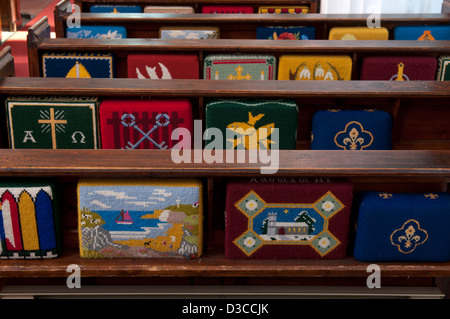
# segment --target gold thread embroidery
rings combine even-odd
[[[426,242],[428,238],[428,234],[425,230],[420,228],[419,222],[413,219],[406,221],[401,228],[397,229],[391,234],[390,239],[392,245],[397,246],[399,252],[405,254],[409,254],[413,252],[418,246]]]
[[[343,131],[339,132],[335,135],[334,141],[337,146],[346,150],[358,150],[358,149],[362,150],[368,147],[372,144],[374,139],[372,134],[368,131],[365,131],[361,123],[353,121],[348,123]],[[345,136],[342,140],[343,145],[339,144],[337,140],[340,135],[344,135]],[[354,126],[348,133],[347,130],[353,124],[359,125],[360,131]],[[370,142],[367,142],[366,138],[362,137],[361,134],[367,134],[370,138]]]

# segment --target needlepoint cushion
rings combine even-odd
[[[78,184],[78,210],[80,254],[84,258],[196,258],[202,255],[202,221],[203,217],[202,186],[201,181],[192,179],[82,179]]]
[[[354,251],[355,258],[362,261],[427,261],[442,262],[450,260],[450,237],[448,233],[450,222],[450,193],[427,193],[423,194],[376,192],[363,192],[360,199]]]
[[[204,79],[225,80],[276,80],[276,57],[272,55],[260,55],[238,54],[218,54],[205,57],[204,62]]]
[[[43,182],[1,182],[0,187],[0,259],[42,259],[55,258],[59,256],[61,252],[58,215],[58,209],[55,197],[54,184]]]
[[[432,26],[399,26],[395,27],[394,32],[394,40],[416,40],[425,41],[446,40],[450,40],[450,26],[438,25]]]
[[[11,97],[6,100],[6,109],[10,142],[11,148],[33,149],[96,149],[100,148],[98,138],[97,109],[97,98],[77,97]]]
[[[144,8],[144,13],[163,13],[182,14],[189,14],[194,13],[194,8],[189,6],[147,6],[145,7]]]
[[[314,114],[312,122],[312,138],[311,149],[336,150],[387,150],[392,148],[391,138],[392,126],[392,118],[390,114],[384,111],[371,109],[365,110],[343,110],[334,109],[330,110],[324,110],[318,111]]]
[[[335,27],[330,30],[329,36],[329,40],[389,40],[389,31],[385,28],[379,28],[357,27]]]
[[[66,27],[66,38],[95,38],[112,39],[116,39],[127,38],[127,31],[125,27],[121,26],[83,26],[79,27]]]
[[[218,39],[220,36],[220,32],[218,27],[201,27],[192,26],[188,27],[160,27],[160,38],[165,39]]]
[[[263,14],[305,14],[309,12],[309,7],[307,6],[260,6],[258,10],[258,13]]]
[[[92,5],[90,8],[90,12],[95,13],[142,13],[142,7],[138,5]]]
[[[450,79],[450,56],[443,56],[439,57],[439,66],[437,78],[438,81],[449,81]]]
[[[72,53],[45,53],[42,58],[43,62],[43,77],[83,78],[114,78],[114,58],[112,54],[98,54],[90,53],[92,54]]]
[[[249,6],[203,6],[201,12],[204,14],[230,14],[249,13],[254,13],[254,11],[253,7]]]
[[[315,39],[315,27],[257,27],[257,39],[283,40],[308,40]]]
[[[151,79],[199,79],[199,67],[198,56],[195,54],[129,54],[127,60],[128,78]]]
[[[279,60],[278,80],[351,80],[352,68],[352,60],[349,56],[345,56],[307,55],[304,56],[300,55],[282,55]]]
[[[349,223],[352,201],[352,184],[344,180],[337,180],[326,178],[306,178],[290,177],[288,178],[253,178],[245,180],[234,180],[227,183],[226,197],[225,253],[227,258],[244,259],[248,258],[261,259],[337,259],[345,257],[348,243]]]
[[[179,142],[171,140],[172,131],[178,128],[185,128],[192,132],[193,123],[192,110],[192,105],[188,99],[156,99],[142,100],[104,100],[100,105],[99,113],[102,144],[102,148],[107,149],[164,149],[171,148]]]
[[[437,61],[435,57],[415,57],[393,56],[391,57],[367,57],[363,59],[361,75],[361,80],[397,81],[435,81],[436,75]]]
[[[214,144],[219,149],[278,149],[295,149],[296,145],[296,138],[298,115],[298,109],[294,100],[284,99],[275,100],[249,99],[226,99],[222,100],[218,99],[208,101],[206,105],[206,124],[207,128],[217,128],[221,130],[222,134],[219,142],[214,136]],[[278,128],[278,134],[273,130]]]

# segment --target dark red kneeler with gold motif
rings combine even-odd
[[[198,56],[195,54],[129,54],[127,58],[127,62],[128,78],[151,79],[199,79],[199,67]]]
[[[103,149],[169,149],[180,142],[171,139],[172,132],[177,128],[185,128],[192,132],[193,125],[192,108],[190,101],[187,99],[168,99],[160,100],[152,99],[150,100],[106,100],[101,103],[99,112],[102,146]]]
[[[280,178],[253,178],[245,180],[234,180],[227,184],[225,240],[225,253],[227,258],[244,259],[248,258],[263,259],[336,259],[345,257],[347,249],[349,225],[352,200],[352,184],[344,180],[335,180],[327,178],[316,178],[282,177]]]
[[[363,59],[361,75],[361,80],[380,81],[434,81],[436,78],[437,60],[435,57],[421,56],[374,56],[372,57],[367,57]]]

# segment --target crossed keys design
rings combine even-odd
[[[153,127],[146,133],[141,130],[136,124],[136,119],[134,115],[128,113],[124,113],[121,118],[122,124],[125,127],[131,127],[135,130],[142,134],[142,138],[134,144],[129,141],[125,148],[128,149],[134,149],[138,147],[143,141],[147,139],[154,145],[160,149],[167,149],[168,147],[165,141],[163,141],[159,144],[150,137],[150,134],[160,127],[164,127],[170,125],[170,119],[169,115],[165,114],[159,114],[155,117],[156,121]]]

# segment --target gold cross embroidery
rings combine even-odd
[[[428,198],[433,199],[437,199],[439,196],[437,194],[429,193],[430,194],[425,194],[425,197]]]
[[[235,75],[234,77],[231,73],[228,77],[229,80],[244,80],[242,79],[250,80],[252,77],[248,72],[247,75],[243,76],[242,73],[243,69],[240,65],[235,69],[237,73],[236,77]]]
[[[38,123],[43,124],[50,124],[51,128],[52,140],[52,148],[55,149],[56,149],[56,125],[59,124],[67,124],[67,120],[61,120],[55,119],[55,117],[54,108],[50,108],[50,118],[48,119],[40,119],[39,118]]]
[[[390,193],[379,193],[379,197],[382,197],[384,199],[388,199],[393,197],[394,196]]]

